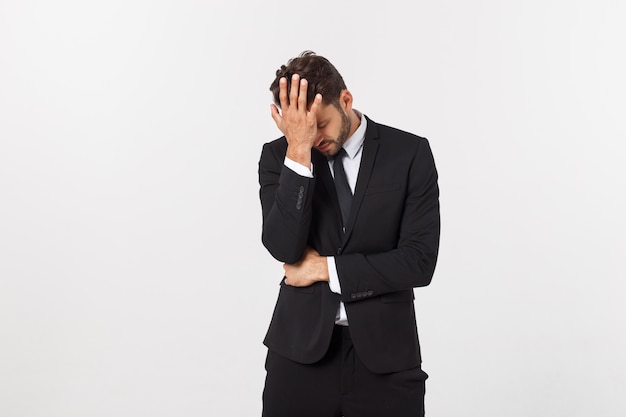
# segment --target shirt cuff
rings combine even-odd
[[[296,173],[304,177],[313,178],[313,165],[309,168],[286,157],[285,156],[284,165]]]
[[[339,280],[335,262],[334,257],[330,256],[327,258],[329,277],[329,286],[331,291],[338,294],[341,294],[341,288]]]

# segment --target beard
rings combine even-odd
[[[350,118],[340,109],[341,118],[342,116],[342,121],[341,128],[339,134],[336,139],[332,140],[328,140],[328,142],[333,142],[334,148],[329,149],[328,156],[333,156],[337,154],[347,140],[350,132],[351,126]]]

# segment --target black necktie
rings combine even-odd
[[[352,200],[352,192],[349,184],[346,175],[343,165],[343,157],[347,155],[345,149],[341,148],[337,154],[333,157],[334,161],[333,165],[335,186],[341,210],[344,231],[347,225],[348,217],[350,212]]]

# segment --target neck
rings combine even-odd
[[[361,123],[361,113],[354,109],[352,109],[349,116],[350,120],[351,127],[350,130],[348,137],[351,137],[356,131],[360,125]]]

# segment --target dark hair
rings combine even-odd
[[[288,94],[291,87],[291,78],[293,74],[298,74],[301,79],[306,79],[308,83],[307,98],[307,106],[310,106],[316,94],[320,92],[324,104],[330,104],[339,105],[339,98],[341,91],[346,89],[345,83],[342,77],[335,67],[325,58],[307,50],[301,53],[298,57],[290,59],[285,67],[283,64],[276,72],[276,77],[270,86],[270,90],[273,95],[274,101],[280,108],[279,89],[279,80],[283,77],[287,78]]]

